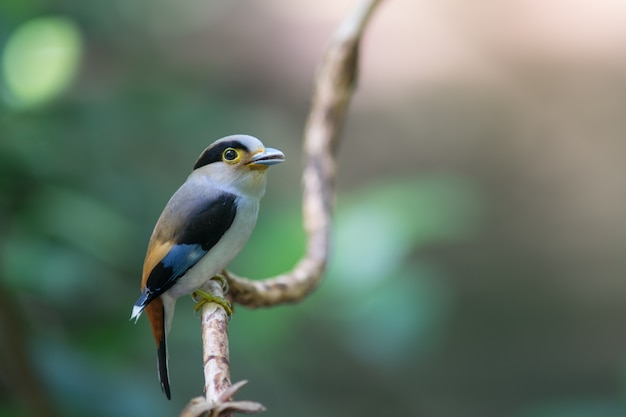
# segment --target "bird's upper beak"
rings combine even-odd
[[[250,161],[246,165],[253,167],[265,167],[283,162],[285,159],[285,155],[279,150],[272,148],[265,148],[265,150],[253,156]]]

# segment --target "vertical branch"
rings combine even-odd
[[[202,318],[201,322],[203,350],[203,365],[204,369],[205,385],[204,389],[207,402],[212,403],[219,399],[221,394],[231,386],[229,363],[228,326],[228,317],[224,309],[213,303],[206,303],[202,309]],[[224,297],[223,290],[215,280],[210,280],[206,287],[207,291],[218,297]]]
[[[249,413],[257,413],[265,410],[264,406],[258,403],[250,401],[233,401],[233,397],[237,392],[248,381],[241,381],[231,386],[228,335],[228,325],[229,317],[223,307],[213,303],[205,303],[201,311],[201,326],[203,349],[203,364],[205,384],[204,388],[205,396],[192,399],[180,415],[180,417],[197,417],[207,413],[212,417],[232,417],[234,412]],[[221,298],[225,297],[224,290],[218,281],[212,279],[202,288],[207,292]]]

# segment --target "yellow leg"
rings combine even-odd
[[[216,296],[205,291],[200,289],[198,289],[192,293],[192,297],[196,302],[194,309],[196,312],[200,310],[204,304],[212,302],[217,304],[221,306],[226,312],[231,317],[233,310],[230,302],[224,298]],[[221,275],[217,275],[211,279],[218,280],[226,293],[228,289],[228,285],[226,279]]]

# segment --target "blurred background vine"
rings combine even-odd
[[[364,42],[359,85],[343,134],[332,262],[322,288],[299,305],[253,311],[238,307],[230,325],[233,380],[250,379],[244,396],[265,403],[271,416],[460,416],[569,417],[625,416],[626,366],[625,295],[626,115],[626,7],[620,2],[478,2],[470,9],[461,1],[423,2],[400,0],[384,4]],[[173,401],[167,402],[159,391],[152,340],[145,319],[134,326],[128,319],[138,286],[145,248],[155,220],[170,194],[185,180],[198,153],[212,141],[230,133],[249,133],[286,152],[289,162],[272,173],[256,231],[231,270],[259,279],[289,269],[304,250],[300,219],[300,138],[315,68],[325,43],[351,2],[231,0],[136,1],[8,0],[0,1],[0,416],[131,416],[175,415],[202,386],[200,330],[189,300],[181,300],[170,340]]]

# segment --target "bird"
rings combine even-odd
[[[209,145],[198,157],[188,178],[171,197],[157,221],[149,241],[142,272],[141,293],[132,309],[131,319],[136,321],[145,310],[157,346],[158,374],[162,390],[167,398],[171,399],[166,338],[171,328],[175,305],[177,298],[193,293],[203,300],[198,303],[217,302],[231,315],[230,304],[223,298],[216,298],[198,289],[206,283],[220,274],[246,244],[255,226],[259,209],[259,203],[265,192],[268,167],[283,162],[286,156],[279,150],[267,147],[256,137],[238,134],[221,138]]]

